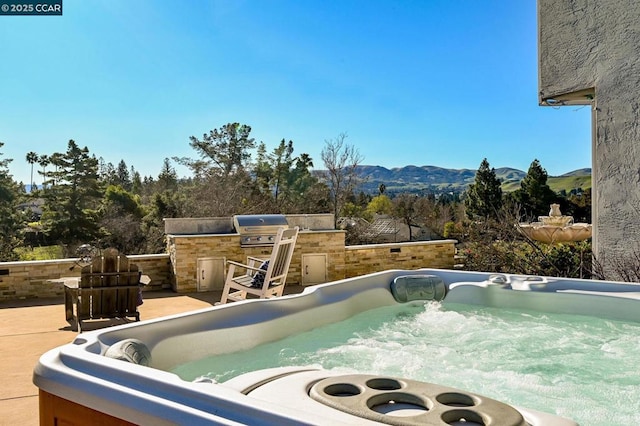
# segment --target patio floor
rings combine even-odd
[[[62,297],[47,299],[34,299],[5,302],[0,302],[0,370],[0,375],[4,384],[0,389],[0,426],[21,425],[30,426],[39,424],[38,388],[32,383],[32,372],[41,355],[49,350],[71,342],[77,335],[66,321],[64,311],[64,301]],[[144,292],[144,304],[138,308],[142,320],[154,318],[201,309],[211,306],[220,299],[221,291],[199,293],[178,294],[170,291]],[[83,330],[91,330],[123,322],[121,320],[105,321],[89,321],[83,324]],[[286,294],[302,292],[303,287],[289,286],[284,290]]]

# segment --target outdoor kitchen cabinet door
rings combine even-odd
[[[220,290],[224,287],[225,273],[225,269],[226,257],[208,257],[206,258],[197,258],[197,291],[207,291]]]
[[[324,283],[327,281],[327,254],[302,254],[302,285],[306,286],[309,285]]]

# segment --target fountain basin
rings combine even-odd
[[[576,223],[566,226],[562,226],[541,222],[535,222],[531,223],[520,223],[518,226],[521,232],[528,237],[534,240],[549,244],[568,242],[576,242],[585,240],[591,238],[592,234],[592,225],[585,223]]]

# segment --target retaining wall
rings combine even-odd
[[[327,282],[390,269],[400,269],[437,268],[450,269],[454,268],[455,240],[444,240],[352,246],[345,246],[345,231],[300,231],[287,279],[288,285],[309,285],[308,277],[309,269],[320,269],[321,282]],[[198,260],[212,258],[245,262],[247,256],[268,257],[272,247],[260,247],[240,248],[238,234],[222,234],[218,235],[167,235],[167,254],[140,255],[127,256],[151,279],[151,285],[144,287],[145,291],[170,288],[179,293],[198,291]],[[81,267],[77,263],[77,259],[62,259],[58,260],[13,262],[0,262],[0,301],[30,298],[54,297],[63,295],[63,284],[47,282],[55,278],[79,276]],[[220,290],[223,282],[217,282],[210,290]]]
[[[41,298],[63,296],[63,284],[48,282],[48,280],[64,277],[71,277],[80,276],[81,267],[77,262],[77,258],[55,260],[12,262],[0,262],[0,301],[30,298]],[[137,264],[140,270],[151,278],[151,284],[143,289],[147,291],[169,286],[170,259],[168,254],[154,254],[152,255],[135,255],[127,256],[133,263]]]

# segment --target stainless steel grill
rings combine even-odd
[[[237,233],[240,234],[240,247],[263,246],[268,246],[273,245],[276,234],[280,228],[288,228],[288,223],[285,215],[275,214],[267,214],[263,215],[237,215],[233,217],[234,226]]]

